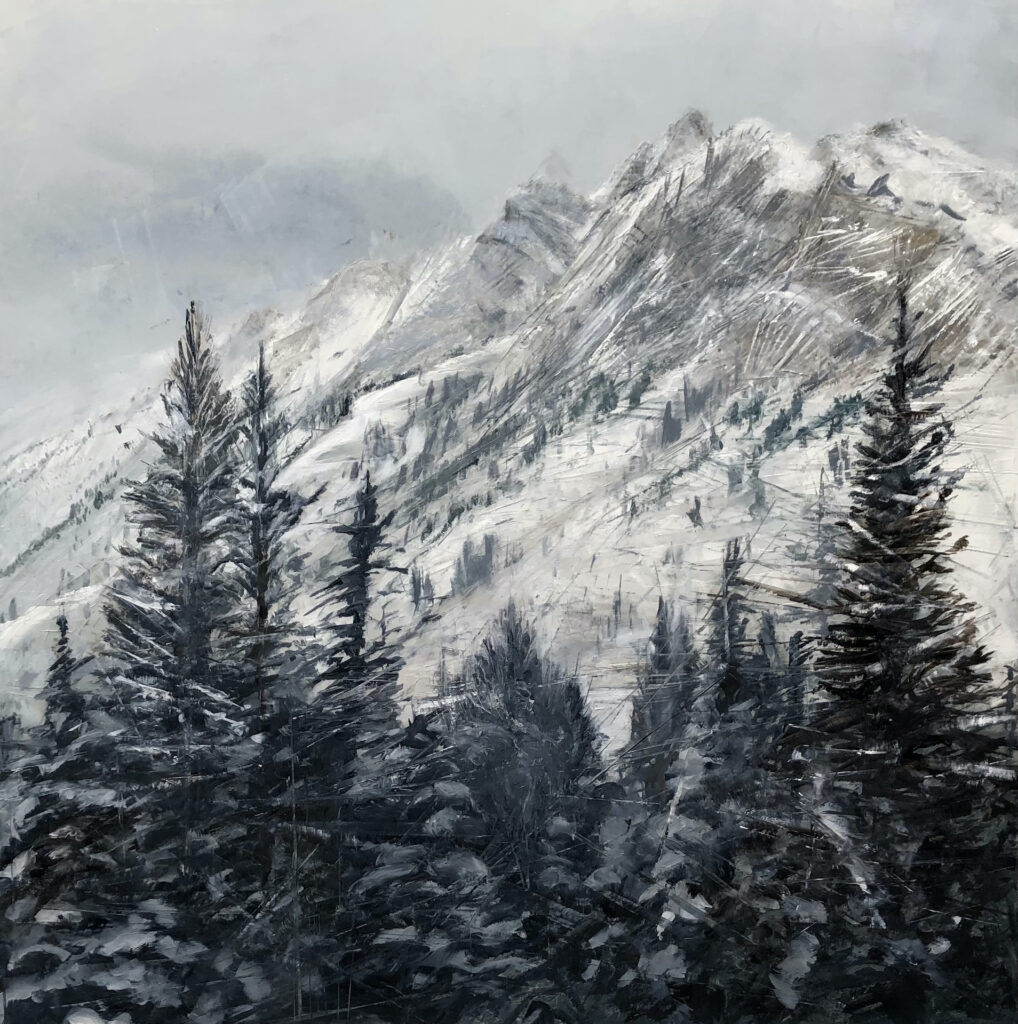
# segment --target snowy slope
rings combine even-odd
[[[811,585],[812,566],[792,555],[816,530],[809,515],[823,476],[828,500],[845,502],[844,461],[858,428],[853,414],[838,417],[839,401],[869,389],[882,365],[895,266],[904,259],[914,268],[915,300],[938,339],[937,354],[957,371],[945,398],[958,426],[958,463],[969,470],[953,509],[971,545],[957,557],[961,586],[984,608],[986,633],[1000,665],[1016,657],[1016,596],[1010,573],[1015,525],[1018,418],[1013,341],[1018,285],[1018,175],[898,122],[807,147],[750,122],[716,135],[695,113],[631,156],[596,194],[583,198],[547,181],[531,182],[508,199],[503,216],[484,232],[407,264],[357,264],[340,271],[297,312],[257,314],[222,337],[229,379],[239,380],[258,340],[266,340],[297,420],[340,390],[358,395],[348,418],[313,429],[287,474],[293,484],[326,489],[295,541],[311,554],[307,572],[320,573],[338,544],[329,528],[357,488],[353,470],[367,463],[397,512],[395,560],[427,572],[435,589],[435,606],[413,610],[402,576],[381,596],[387,619],[407,636],[404,690],[413,701],[426,700],[441,662],[454,670],[510,595],[530,610],[550,648],[586,681],[603,726],[616,742],[626,728],[625,694],[642,653],[660,592],[701,618],[711,600],[725,540],[739,535],[748,544],[748,578],[795,592]],[[39,684],[56,609],[65,606],[79,635],[93,640],[100,625],[97,606],[121,528],[117,497],[124,480],[143,471],[146,433],[156,418],[158,373],[142,368],[136,397],[68,433],[27,445],[0,465],[0,610],[15,598],[18,618],[0,625],[4,691],[22,704]],[[777,613],[782,638],[798,627],[795,606],[761,589],[758,604]],[[798,391],[803,411],[789,430],[766,432]],[[682,422],[681,439],[661,444],[665,403]],[[760,408],[752,427],[731,418],[733,403]]]

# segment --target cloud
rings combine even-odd
[[[173,263],[158,249],[184,195],[217,195],[239,231],[245,216],[257,216],[257,179],[237,180],[237,153],[259,166],[307,167],[312,178],[328,161],[382,160],[404,179],[430,180],[432,192],[452,192],[477,227],[497,211],[505,191],[531,174],[553,150],[562,156],[579,188],[592,188],[629,152],[692,106],[704,108],[717,126],[756,115],[807,139],[899,115],[990,155],[1015,158],[1018,148],[1014,102],[1018,16],[1010,0],[961,5],[945,0],[834,0],[521,0],[500,4],[461,0],[135,0],[8,0],[0,24],[0,129],[5,145],[0,170],[0,306],[32,331],[4,344],[26,358],[44,335],[51,350],[87,336],[97,357],[125,346],[106,334],[101,299],[121,277],[115,236],[147,218],[155,230],[148,264]],[[198,255],[209,265],[234,258],[224,233]],[[321,244],[321,259],[345,260],[347,253]],[[91,299],[82,313],[82,288]]]

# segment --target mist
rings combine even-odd
[[[506,190],[526,179],[552,155],[575,188],[591,190],[629,153],[691,107],[703,109],[718,128],[752,115],[807,140],[896,116],[953,139],[988,158],[1018,160],[1018,9],[1002,0],[960,3],[943,0],[670,0],[517,0],[513,3],[226,0],[140,2],[15,0],[0,18],[0,112],[5,154],[0,166],[0,327],[5,368],[0,384],[0,422],[7,425],[54,406],[77,411],[122,386],[126,360],[171,348],[186,298],[202,297],[219,320],[265,304],[286,305],[352,258],[402,258],[495,216]]]

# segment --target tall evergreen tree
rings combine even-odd
[[[323,487],[306,497],[280,483],[279,476],[293,451],[287,447],[291,429],[282,411],[263,345],[259,345],[257,364],[245,382],[242,394],[239,461],[240,522],[235,559],[245,603],[239,653],[242,678],[239,692],[248,717],[248,730],[256,739],[253,763],[245,767],[243,792],[237,806],[237,819],[244,832],[235,844],[235,883],[244,906],[233,941],[271,975],[278,956],[276,927],[271,908],[290,887],[289,877],[291,808],[285,804],[295,755],[292,743],[294,714],[302,714],[313,668],[309,642],[290,615],[290,602],[300,581],[302,559],[289,543],[289,534],[298,525],[307,506],[321,495]]]
[[[347,555],[337,563],[338,575],[320,591],[326,617],[318,683],[292,704],[283,731],[288,744],[290,773],[285,791],[276,800],[277,809],[289,813],[289,855],[283,897],[274,901],[273,915],[287,943],[274,999],[286,1013],[332,1012],[354,999],[357,1006],[366,997],[359,986],[358,951],[368,949],[379,924],[369,901],[355,891],[355,883],[372,866],[379,846],[392,838],[395,828],[390,800],[395,757],[400,737],[397,697],[398,658],[383,620],[372,625],[371,610],[377,599],[374,577],[390,570],[384,536],[394,514],[378,515],[377,487],[366,472],[351,521],[334,528],[346,539]]]
[[[972,607],[951,582],[951,556],[965,548],[964,537],[949,545],[949,500],[960,476],[944,464],[955,431],[937,397],[947,377],[931,360],[932,338],[922,338],[909,305],[908,282],[899,283],[890,366],[871,400],[853,468],[851,510],[841,526],[837,596],[826,642],[816,662],[820,680],[829,698],[812,725],[823,740],[813,757],[826,773],[828,798],[848,833],[852,878],[843,872],[835,888],[837,920],[859,922],[827,966],[825,985],[845,987],[843,1002],[856,1016],[901,1022],[1011,1020],[1015,1001],[1004,959],[1005,906],[1014,898],[1015,815],[1013,781],[1001,727],[1003,698],[986,672],[987,653],[978,642]]]
[[[122,548],[123,563],[106,599],[107,653],[117,664],[115,675],[138,712],[179,722],[183,733],[210,719],[221,706],[234,710],[237,683],[231,644],[238,615],[237,584],[227,570],[237,531],[235,443],[238,423],[230,396],[224,389],[204,316],[193,301],[185,315],[185,326],[163,400],[166,422],[151,438],[159,453],[146,478],[127,491],[128,521],[137,536]],[[165,697],[171,698],[174,705],[166,716]]]
[[[123,560],[107,594],[105,648],[108,678],[122,722],[117,762],[127,788],[122,840],[138,902],[163,908],[159,917],[162,934],[137,955],[164,959],[178,996],[173,1016],[200,1013],[212,1021],[221,1016],[238,972],[225,953],[213,957],[241,911],[232,884],[231,844],[239,832],[233,811],[239,795],[237,768],[251,759],[243,744],[242,683],[237,648],[240,625],[240,592],[234,566],[237,530],[236,451],[237,419],[231,398],[223,386],[206,319],[193,301],[186,311],[184,330],[163,399],[166,420],[151,438],[158,453],[145,478],[126,492],[131,539],[121,549]]]
[[[324,486],[307,497],[280,484],[279,477],[289,453],[285,448],[291,427],[279,407],[278,393],[265,356],[264,344],[259,344],[257,366],[245,382],[242,395],[241,497],[244,538],[240,548],[241,584],[252,606],[251,638],[246,660],[259,715],[264,718],[286,649],[288,625],[281,617],[293,588],[292,572],[288,573],[286,545],[287,535],[297,526],[307,506],[321,496]]]

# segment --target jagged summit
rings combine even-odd
[[[532,179],[541,180],[572,186],[573,176],[570,166],[558,150],[552,150],[544,159],[533,174]]]
[[[713,125],[701,111],[691,110],[670,126],[656,147],[660,153],[657,168],[658,172],[667,169],[679,168],[691,160],[714,136]]]

